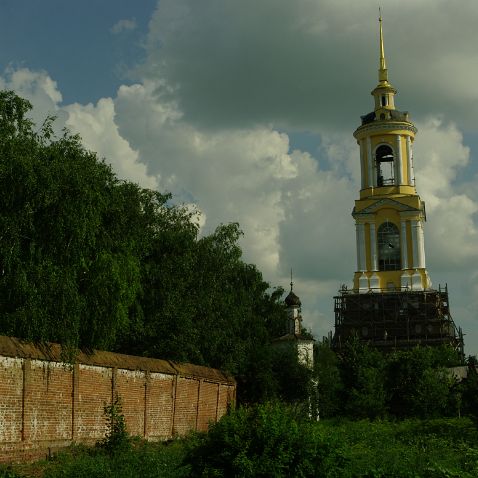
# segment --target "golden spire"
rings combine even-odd
[[[383,84],[388,82],[388,74],[384,52],[383,32],[382,27],[382,21],[381,10],[379,6],[379,15],[380,37],[380,57],[379,78],[379,82]]]

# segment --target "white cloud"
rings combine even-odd
[[[35,107],[30,114],[34,122],[41,125],[47,115],[54,115],[58,117],[61,124],[65,118],[59,106],[62,101],[62,95],[58,88],[57,83],[44,71],[34,71],[27,68],[14,69],[13,67],[8,67],[0,79],[0,89],[13,90],[20,96],[29,100]]]
[[[136,21],[133,17],[132,19],[122,19],[120,20],[111,27],[110,31],[114,34],[118,34],[127,31],[131,31],[136,29],[137,25]]]
[[[132,149],[127,140],[120,136],[115,120],[115,112],[114,103],[111,98],[104,98],[99,100],[96,106],[89,104],[84,106],[77,103],[67,106],[63,109],[69,114],[65,125],[71,130],[80,134],[84,145],[89,149],[97,152],[111,164],[120,178],[128,179],[146,188],[156,189],[158,185],[157,179],[148,173],[146,165],[140,162],[138,152]]]
[[[293,158],[289,154],[288,136],[266,128],[250,130],[212,132],[202,132],[181,120],[181,114],[171,105],[163,105],[154,99],[152,85],[121,87],[116,100],[120,130],[134,147],[139,149],[141,160],[147,164],[150,171],[160,177],[160,187],[169,190],[181,201],[195,201],[208,218],[204,229],[211,231],[219,222],[239,221],[247,234],[243,241],[251,259],[258,262],[269,271],[275,270],[278,260],[277,243],[279,223],[283,216],[280,204],[282,183],[297,174]]]
[[[459,170],[467,166],[469,161],[470,152],[469,148],[463,145],[463,136],[454,123],[446,123],[442,117],[429,117],[423,122],[417,124],[418,132],[414,150],[416,182],[420,192],[426,199],[428,208],[430,212],[439,205],[442,200],[450,197],[453,193],[454,182]]]
[[[463,136],[454,124],[444,122],[443,118],[429,118],[418,126],[419,131],[416,138],[414,152],[417,191],[426,202],[428,217],[426,229],[426,241],[427,261],[429,268],[441,271],[452,271],[469,265],[478,260],[478,250],[476,246],[478,238],[478,229],[475,216],[478,210],[478,203],[476,199],[462,192],[456,182],[457,174],[469,164],[470,149],[463,145]],[[478,184],[475,181],[475,190]]]

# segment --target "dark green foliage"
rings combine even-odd
[[[289,403],[306,402],[311,393],[310,387],[313,376],[313,371],[302,364],[298,360],[297,344],[293,342],[288,342],[284,344],[276,345],[272,351],[272,366],[273,376],[276,380],[277,388],[276,395],[285,402]]]
[[[317,376],[318,384],[319,408],[321,418],[330,418],[339,415],[341,412],[342,404],[340,398],[343,394],[343,385],[340,370],[339,358],[331,349],[329,343],[325,340],[317,345],[315,349],[315,372]]]
[[[331,469],[339,468],[345,464],[339,443],[325,436],[315,424],[296,415],[291,408],[275,403],[268,403],[249,408],[241,407],[222,418],[220,422],[211,427],[209,431],[190,452],[187,460],[192,470],[191,476],[216,477],[305,477],[328,476]]]
[[[416,417],[421,418],[431,418],[445,416],[460,416],[462,413],[472,415],[476,402],[478,383],[473,366],[468,380],[461,383],[457,382],[448,368],[460,365],[460,359],[456,351],[447,347],[417,347],[408,351],[400,351],[390,354],[384,354],[353,339],[348,342],[337,356],[329,347],[325,341],[316,348],[320,412],[322,417],[345,416],[352,418],[377,418],[391,416],[398,418]]]
[[[385,357],[378,351],[362,344],[356,339],[348,342],[340,356],[340,365],[341,379],[344,386],[341,395],[344,413],[350,417],[363,418],[371,418],[382,417],[386,414],[385,365]]]
[[[6,467],[1,467],[0,470],[0,478],[21,478],[21,475],[17,474],[10,466]]]
[[[89,450],[85,448],[72,448],[56,456],[53,461],[49,463],[44,474],[44,478],[58,478],[62,477],[75,478],[163,478],[185,478],[189,476],[189,468],[181,463],[185,452],[183,444],[175,443],[167,445],[141,442],[125,452],[112,455],[101,450]]]
[[[101,449],[81,446],[71,447],[47,461],[31,465],[15,466],[16,475],[10,468],[4,478],[15,478],[22,476],[53,478],[67,477],[82,478],[134,478],[180,478],[194,476],[211,477],[215,476],[242,477],[253,476],[286,477],[314,476],[328,478],[434,478],[439,477],[476,478],[478,474],[478,431],[469,419],[449,419],[386,421],[352,421],[348,420],[336,421],[305,422],[295,409],[274,404],[239,410],[221,420],[212,434],[193,436],[166,444],[137,441],[124,453],[110,454]]]
[[[476,357],[470,357],[467,364],[468,366],[468,377],[462,384],[461,391],[461,400],[463,407],[463,413],[471,417],[478,430],[478,372],[477,368]]]
[[[82,147],[78,138],[66,132],[59,138],[52,138],[52,119],[48,119],[38,133],[25,117],[31,105],[10,92],[1,92],[0,97],[0,227],[0,311],[2,316],[1,333],[39,341],[56,341],[72,348],[79,346],[104,348],[113,347],[117,339],[128,328],[128,311],[138,293],[140,285],[139,277],[141,238],[137,233],[136,224],[141,221],[142,202],[140,189],[134,185],[118,181],[110,167]],[[166,199],[158,194],[158,200],[164,203]]]
[[[352,477],[418,477],[452,477],[473,478],[478,471],[478,435],[471,425],[470,421],[465,419],[441,419],[428,421],[414,420],[406,420],[399,422],[378,421],[374,422],[364,421],[324,424],[329,433],[340,436],[350,465],[337,476]]]
[[[446,415],[450,407],[450,402],[454,381],[447,371],[446,367],[459,364],[459,360],[452,349],[439,347],[435,348],[425,347],[417,347],[409,351],[396,353],[388,357],[388,386],[390,397],[390,412],[397,417],[415,416],[425,418],[436,417]]]

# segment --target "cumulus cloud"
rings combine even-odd
[[[370,108],[366,90],[374,87],[377,81],[378,55],[378,33],[376,3],[370,0],[360,2],[323,0],[317,3],[307,0],[283,1],[271,0],[213,1],[197,2],[193,0],[162,0],[151,21],[148,43],[148,60],[142,71],[153,77],[161,77],[165,82],[157,93],[177,99],[187,119],[204,127],[250,126],[255,123],[270,123],[279,128],[315,131],[346,127],[349,132],[355,125],[353,114],[364,114]],[[384,0],[383,4],[386,50],[392,83],[397,86],[404,96],[397,101],[402,108],[412,109],[416,118],[455,110],[460,113],[455,119],[461,127],[473,128],[478,110],[478,98],[474,89],[470,88],[469,79],[478,76],[478,53],[474,47],[478,5],[468,2],[466,6],[443,0],[418,2],[411,0],[399,2]]]
[[[136,29],[137,25],[136,21],[133,17],[132,19],[122,19],[120,20],[111,27],[110,32],[114,34],[118,34],[127,31],[131,31]]]
[[[80,134],[84,145],[89,149],[97,152],[111,164],[120,178],[128,179],[146,188],[156,189],[158,185],[156,176],[148,174],[146,165],[139,161],[139,153],[132,149],[127,140],[120,136],[115,120],[115,109],[113,100],[109,98],[104,98],[99,100],[96,106],[89,104],[84,106],[77,103],[69,105],[64,108],[68,115],[66,124],[71,130]]]
[[[415,144],[415,171],[417,184],[421,192],[427,199],[427,205],[430,212],[439,205],[442,200],[453,194],[453,188],[457,174],[461,168],[465,167],[469,164],[470,149],[463,144],[463,136],[454,122],[444,122],[443,117],[428,117],[424,121],[416,124],[419,130]]]
[[[433,117],[417,125],[419,130],[415,143],[414,156],[417,190],[426,203],[428,218],[426,229],[427,258],[428,266],[441,272],[448,271],[462,267],[478,259],[478,251],[476,244],[478,237],[478,227],[475,216],[478,209],[478,203],[476,199],[462,192],[456,182],[457,174],[469,164],[470,149],[463,144],[463,136],[454,123],[445,121],[441,118]]]
[[[26,68],[18,68],[8,67],[0,78],[0,89],[7,90],[13,90],[19,95],[29,100],[35,107],[30,113],[31,117],[36,124],[41,125],[47,115],[53,115],[58,117],[60,127],[66,118],[60,107],[62,100],[62,95],[56,82],[44,71],[36,71]]]
[[[280,205],[282,183],[297,174],[297,166],[289,153],[288,136],[268,128],[260,128],[252,130],[205,132],[198,130],[181,120],[181,115],[173,105],[162,105],[153,98],[154,84],[120,88],[116,99],[119,129],[135,148],[139,148],[142,160],[148,165],[149,170],[160,178],[160,187],[172,191],[178,201],[195,201],[208,218],[204,229],[211,231],[219,222],[239,221],[247,234],[244,239],[250,259],[256,261],[269,271],[275,270],[278,260],[277,243],[278,225],[283,215]]]

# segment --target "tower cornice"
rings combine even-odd
[[[386,121],[379,121],[359,126],[353,134],[356,139],[368,133],[377,132],[383,132],[400,130],[403,131],[409,131],[416,135],[418,130],[412,123],[406,122],[396,122],[390,121],[384,120]]]

